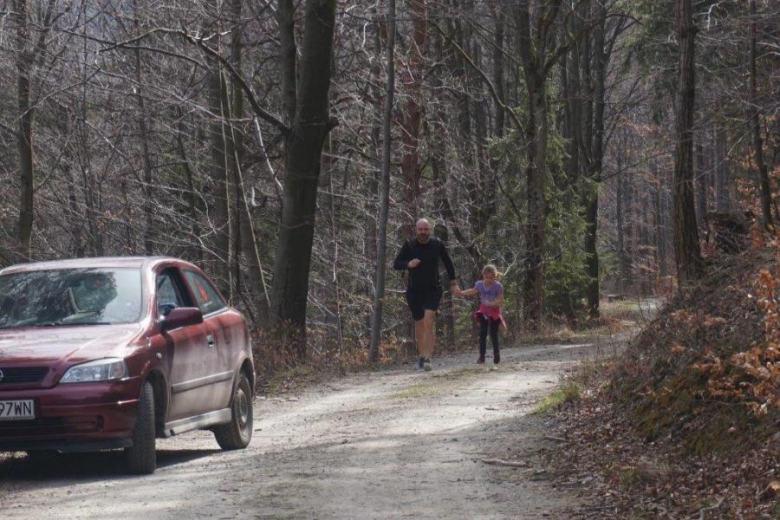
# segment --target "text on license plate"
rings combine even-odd
[[[35,418],[34,407],[34,400],[0,400],[0,421],[5,420],[30,420]]]

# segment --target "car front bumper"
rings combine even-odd
[[[35,420],[0,420],[0,451],[12,451],[36,449],[57,449],[65,451],[99,450],[126,445],[136,423],[141,377],[134,377],[118,381],[69,384],[61,384],[51,388],[21,389],[0,392],[0,400],[29,399],[34,400]]]

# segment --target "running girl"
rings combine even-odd
[[[487,264],[482,271],[482,280],[477,281],[474,287],[461,292],[462,296],[473,296],[478,294],[480,298],[480,305],[474,317],[480,322],[479,353],[478,364],[484,364],[485,360],[487,337],[489,331],[493,348],[493,363],[497,365],[500,361],[498,334],[499,325],[506,327],[500,308],[504,298],[504,289],[502,284],[496,280],[498,273],[495,265]]]

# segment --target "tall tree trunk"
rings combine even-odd
[[[214,230],[213,257],[214,264],[211,271],[214,275],[222,293],[232,299],[232,272],[229,266],[231,253],[230,214],[230,190],[228,178],[229,174],[227,163],[224,100],[225,83],[220,64],[212,63],[213,69],[209,73],[208,81],[209,89],[209,105],[214,118],[209,127],[209,137],[211,152],[211,183],[213,187],[214,205],[213,221]]]
[[[667,214],[666,193],[664,189],[664,182],[659,177],[655,161],[651,160],[649,163],[649,168],[656,188],[654,192],[654,201],[655,223],[654,230],[655,248],[657,255],[658,275],[664,277],[668,275],[666,238],[667,232]]]
[[[674,176],[673,185],[674,212],[673,216],[675,255],[677,274],[681,288],[697,280],[703,274],[704,264],[700,252],[694,202],[693,177],[693,129],[695,98],[695,36],[697,29],[693,23],[692,15],[691,0],[676,0],[676,8],[679,50],[679,85]]]
[[[241,266],[245,248],[251,245],[249,223],[249,219],[244,202],[242,175],[242,162],[244,155],[244,134],[239,122],[244,118],[244,91],[232,75],[229,89],[226,80],[226,87],[223,91],[223,104],[226,117],[226,156],[229,173],[228,177],[230,184],[229,194],[231,199],[230,231],[232,256],[229,260],[232,282],[231,292],[236,300],[241,298],[244,288]],[[235,71],[242,74],[242,48],[243,44],[242,7],[243,0],[231,0],[230,15],[232,27],[230,45],[230,62]],[[246,250],[252,258],[251,249]],[[252,277],[257,275],[253,272]]]
[[[599,196],[604,150],[605,87],[606,81],[607,56],[605,50],[606,8],[599,2],[593,11],[597,21],[593,29],[593,44],[592,48],[593,64],[589,74],[592,80],[592,116],[587,118],[592,122],[592,128],[589,132],[589,166],[588,179],[591,184],[585,187],[585,218],[587,229],[585,241],[586,269],[589,281],[586,288],[587,308],[590,317],[595,318],[599,316],[600,283],[599,278],[598,229]]]
[[[326,136],[321,163],[320,188],[322,192],[319,208],[324,224],[318,227],[322,241],[328,244],[326,255],[327,268],[329,272],[328,278],[331,285],[328,291],[328,311],[326,315],[326,320],[331,322],[335,333],[333,338],[340,346],[343,332],[341,310],[340,253],[341,245],[339,241],[340,230],[339,223],[340,206],[337,202],[337,189],[335,180],[336,170],[333,157],[339,153],[334,151],[334,143],[331,135]],[[348,177],[349,161],[344,161],[345,180]],[[347,193],[346,189],[342,193]]]
[[[568,80],[566,93],[568,114],[568,127],[567,131],[569,139],[567,148],[568,156],[566,165],[569,184],[574,185],[579,177],[580,169],[580,151],[582,147],[582,92],[580,78],[580,54],[576,45],[571,52],[571,68],[566,67],[565,72]],[[576,19],[572,21],[572,30],[579,30]]]
[[[767,166],[764,157],[760,125],[760,109],[757,88],[756,47],[756,30],[757,16],[755,0],[750,0],[749,48],[750,104],[752,109],[751,120],[752,134],[758,180],[763,222],[765,227],[773,225],[772,206],[772,196]]]
[[[279,61],[281,70],[281,77],[282,99],[284,118],[284,122],[289,128],[293,123],[296,111],[297,85],[297,52],[295,36],[295,9],[294,0],[279,0],[276,12],[276,16],[279,27],[280,51]]]
[[[381,341],[382,317],[385,289],[387,238],[387,225],[389,214],[390,175],[391,153],[391,127],[395,80],[394,56],[395,36],[396,31],[395,22],[396,15],[395,0],[388,0],[387,7],[387,43],[386,47],[387,69],[387,77],[385,93],[385,103],[382,122],[382,140],[383,138],[380,202],[380,208],[378,230],[377,257],[375,279],[375,290],[369,352],[370,362],[377,362],[379,358],[379,345]]]
[[[245,152],[244,141],[244,128],[238,126],[237,122],[244,120],[244,92],[234,75],[229,91],[226,84],[222,92],[222,105],[228,124],[225,134],[226,172],[230,185],[226,192],[233,202],[230,206],[229,230],[230,230],[232,257],[229,261],[232,281],[231,292],[244,300],[255,323],[265,323],[269,315],[269,291],[265,280],[258,242],[257,232],[254,227],[252,209],[248,199],[244,180],[243,161]],[[234,70],[241,74],[243,61],[243,0],[231,0],[231,15],[233,26],[230,48],[230,61]],[[244,282],[241,259],[245,256],[248,264],[248,282]]]
[[[526,75],[526,80],[529,98],[529,115],[527,138],[529,142],[527,156],[526,184],[528,219],[525,236],[526,250],[524,289],[524,320],[526,329],[531,332],[538,332],[541,328],[542,311],[544,304],[544,282],[543,259],[544,250],[546,203],[544,195],[545,187],[544,179],[545,175],[548,130],[545,85],[541,78],[532,73]]]
[[[543,260],[546,216],[545,185],[546,165],[548,141],[548,109],[546,95],[546,82],[549,69],[546,60],[546,47],[549,37],[549,31],[557,17],[561,0],[553,0],[538,9],[536,28],[532,35],[531,22],[531,9],[529,0],[521,0],[519,4],[518,17],[518,44],[524,75],[528,105],[528,114],[527,137],[528,141],[527,156],[526,187],[528,218],[525,235],[526,248],[524,288],[524,318],[525,326],[528,331],[536,332],[541,329],[541,321],[544,302],[544,279]]]
[[[702,142],[703,136],[702,134],[695,144],[696,154],[696,168],[695,173],[696,195],[695,199],[697,224],[703,222],[707,211],[707,177],[706,173],[704,151]]]
[[[286,138],[283,205],[275,263],[273,286],[273,317],[295,347],[300,358],[306,359],[306,310],[316,207],[316,200],[322,148],[325,138],[335,123],[329,118],[329,96],[336,4],[335,0],[316,0],[307,2],[305,8],[303,45],[301,61],[301,79],[297,97],[295,118],[290,132]]]
[[[716,172],[717,179],[716,184],[716,203],[717,211],[722,212],[731,211],[731,182],[730,173],[727,161],[727,134],[725,129],[718,126],[715,130],[715,150]]]
[[[450,233],[450,227],[453,221],[453,215],[450,207],[447,189],[447,141],[440,137],[445,134],[447,126],[447,119],[444,103],[438,102],[436,106],[432,120],[426,133],[428,137],[428,145],[434,188],[434,217],[438,223],[434,229],[435,235],[440,241],[449,247]],[[448,290],[444,293],[441,313],[443,324],[445,341],[450,345],[454,344],[455,336],[454,306],[452,292]],[[440,33],[435,41],[437,60],[442,63],[445,58],[444,38]],[[432,76],[431,83],[432,87],[437,90],[443,86],[442,74],[438,72]]]
[[[418,199],[420,195],[420,181],[421,175],[419,143],[423,104],[422,93],[422,80],[424,65],[424,51],[428,32],[427,9],[426,0],[410,0],[413,23],[408,65],[403,69],[405,72],[403,81],[406,93],[408,97],[402,115],[402,176],[404,180],[404,204],[410,219],[409,231],[413,230],[414,224],[418,217]]]
[[[626,243],[624,230],[625,226],[624,205],[625,191],[624,187],[625,181],[622,174],[619,174],[617,178],[616,211],[617,242],[618,264],[618,272],[619,288],[620,292],[625,292],[627,275],[627,263],[625,258],[626,254]],[[620,152],[618,152],[618,161],[620,158]],[[617,166],[620,167],[620,161]]]
[[[201,263],[203,256],[203,248],[199,246],[197,241],[200,239],[201,233],[200,225],[198,217],[199,199],[198,195],[199,191],[196,189],[194,174],[185,146],[184,141],[185,130],[184,123],[184,116],[180,106],[176,105],[175,108],[178,123],[176,131],[176,148],[183,165],[185,171],[188,191],[189,213],[189,217],[191,221],[192,246],[190,248],[189,257]]]
[[[464,51],[450,53],[450,71],[459,88],[454,97],[456,115],[453,119],[457,122],[456,128],[457,136],[462,144],[456,151],[457,155],[457,161],[468,174],[465,183],[465,204],[468,221],[472,232],[470,236],[466,236],[457,228],[453,229],[455,236],[471,257],[471,279],[478,279],[483,261],[481,250],[479,225],[483,187],[478,180],[477,154],[473,132],[472,123],[474,108],[471,103],[472,79],[467,68],[468,61]],[[457,20],[453,22],[453,38],[448,38],[453,44],[453,48],[470,49],[470,31],[463,28],[461,21]]]
[[[634,269],[636,256],[635,237],[635,224],[638,219],[636,210],[635,187],[635,176],[633,170],[630,170],[626,178],[624,178],[624,211],[625,233],[625,249],[623,259],[625,264],[624,268],[625,276],[626,291],[631,291],[634,287]]]
[[[79,161],[83,185],[83,189],[89,233],[89,240],[92,256],[103,256],[104,252],[103,232],[101,222],[103,215],[101,204],[100,185],[92,167],[91,159],[89,115],[88,94],[89,90],[87,70],[89,57],[87,44],[86,23],[82,29],[82,64],[81,73],[82,87],[78,130],[79,128]],[[81,15],[85,21],[87,17],[87,6],[85,2],[82,6]]]
[[[495,124],[494,129],[494,133],[497,138],[503,137],[504,133],[506,115],[505,110],[502,104],[505,104],[504,53],[504,18],[505,14],[501,7],[490,3],[495,25],[495,38],[493,50],[493,84],[496,90],[496,99],[494,99]],[[497,169],[494,164],[491,170],[496,171]]]
[[[31,257],[31,240],[34,216],[34,173],[33,150],[33,129],[35,110],[30,104],[31,92],[31,78],[33,62],[33,53],[29,42],[28,7],[27,0],[15,0],[13,4],[16,18],[16,40],[17,98],[17,144],[19,156],[19,170],[21,185],[21,192],[19,210],[17,235],[18,243],[17,253],[19,261],[28,261]]]
[[[364,242],[363,247],[365,263],[367,270],[364,277],[366,294],[370,294],[375,288],[375,280],[370,276],[376,274],[376,260],[378,253],[377,247],[379,227],[378,215],[380,210],[378,201],[381,197],[380,188],[383,147],[381,142],[383,127],[383,99],[381,83],[383,74],[381,64],[383,49],[383,32],[388,29],[380,23],[376,23],[373,41],[374,45],[374,56],[371,67],[371,89],[373,101],[373,113],[371,131],[371,141],[376,162],[380,167],[370,169],[367,179],[367,191],[368,195],[364,204],[364,211],[366,215]],[[372,15],[378,19],[378,8],[376,4],[372,9]],[[368,321],[369,336],[372,317]]]
[[[151,256],[154,251],[154,191],[152,186],[153,178],[153,172],[149,142],[149,129],[143,89],[143,75],[140,49],[135,49],[136,83],[135,96],[138,107],[138,124],[142,155],[143,183],[142,191],[144,196],[143,211],[145,223],[144,234],[144,253]],[[133,2],[137,17],[135,25],[136,32],[140,34],[139,20],[137,2]]]

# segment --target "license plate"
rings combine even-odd
[[[34,406],[34,400],[0,400],[0,421],[7,420],[30,420],[35,419]]]

